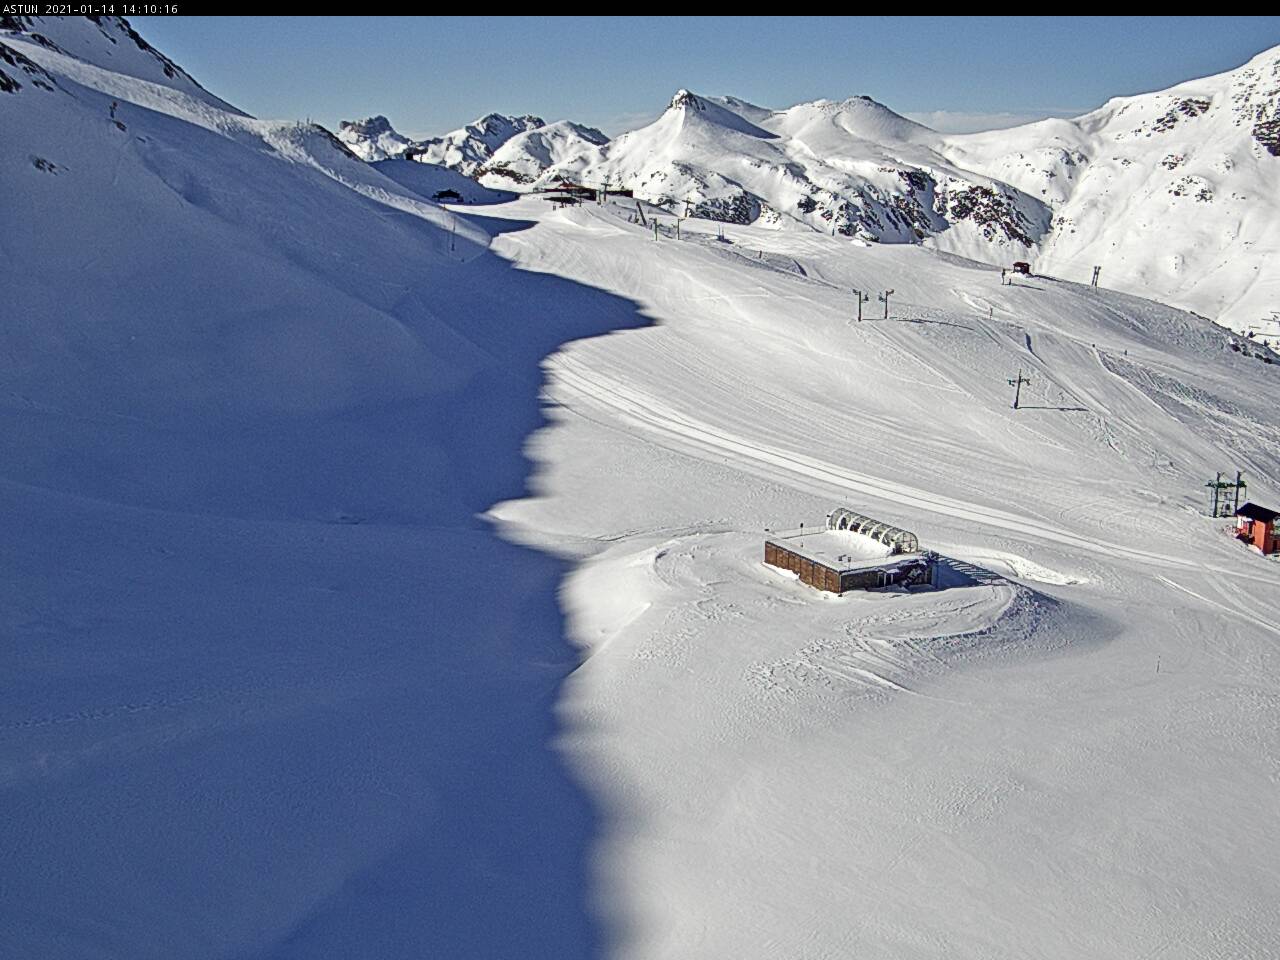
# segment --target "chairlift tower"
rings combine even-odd
[[[890,298],[895,291],[892,289],[888,289],[878,296],[878,300],[884,303],[884,319],[889,320],[889,306]]]
[[[867,294],[857,289],[853,289],[853,293],[856,299],[857,305],[857,321],[861,323],[863,319],[862,310],[864,303],[869,302],[870,298],[869,294]]]
[[[1215,479],[1204,485],[1210,492],[1210,517],[1224,517],[1233,516],[1240,506],[1240,501],[1247,490],[1247,483],[1243,480],[1241,471],[1237,471],[1235,481],[1224,480],[1221,472],[1215,473]]]
[[[1019,409],[1020,399],[1020,389],[1023,384],[1030,384],[1031,381],[1029,377],[1024,377],[1020,367],[1016,378],[1007,379],[1009,385],[1015,386],[1015,394],[1011,408],[1015,410]]]

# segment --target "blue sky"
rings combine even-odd
[[[1140,93],[1232,68],[1280,41],[1280,17],[1230,18],[619,18],[135,17],[131,21],[147,39],[186,68],[209,89],[254,115],[271,118],[310,118],[333,128],[339,120],[385,113],[400,132],[415,136],[443,133],[488,112],[525,113],[589,123],[612,135],[652,119],[681,86],[708,95],[730,94],[766,106],[865,94],[939,129],[977,129],[1090,110],[1111,96]]]

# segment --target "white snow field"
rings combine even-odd
[[[0,33],[0,69],[21,87],[0,93],[0,494],[5,500],[0,692],[0,957],[885,958],[1264,958],[1280,955],[1280,566],[1228,537],[1227,521],[1203,516],[1205,481],[1242,468],[1254,502],[1280,503],[1280,364],[1206,320],[1147,300],[1033,276],[1002,286],[998,269],[914,245],[882,246],[819,233],[685,221],[681,240],[633,222],[626,202],[557,209],[540,198],[491,196],[476,215],[428,202],[441,177],[360,162],[319,128],[254,120],[151,66],[65,53],[10,29]],[[911,530],[940,557],[940,590],[825,595],[762,563],[765,532],[819,524],[839,504]],[[851,289],[873,293],[858,324]],[[1029,375],[1017,412],[1008,378]]]
[[[623,205],[543,213],[534,229],[499,236],[494,246],[520,264],[607,288],[639,302],[657,326],[571,344],[546,363],[554,425],[534,436],[538,495],[494,510],[515,535],[582,560],[563,591],[571,626],[588,659],[567,684],[565,745],[610,815],[593,874],[619,957],[1264,957],[1280,955],[1280,871],[1272,822],[1280,799],[1280,565],[1234,542],[1203,510],[1203,483],[1219,470],[1245,469],[1252,499],[1274,503],[1280,491],[1279,367],[1232,352],[1227,331],[1185,313],[1131,297],[1033,277],[1002,287],[998,270],[908,247],[858,246],[836,238],[759,229],[685,223],[681,243],[627,222]],[[814,525],[839,503],[910,529],[943,556],[945,590],[824,595],[761,563],[765,530]],[[888,322],[874,300],[857,324],[851,288],[893,291]],[[1007,378],[1030,375],[1016,413]],[[492,211],[538,218],[537,200]]]

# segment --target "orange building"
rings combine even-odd
[[[1265,554],[1280,552],[1280,539],[1276,532],[1276,520],[1280,517],[1280,513],[1251,503],[1247,503],[1236,510],[1236,537],[1257,547]]]

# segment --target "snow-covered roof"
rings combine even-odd
[[[845,530],[823,530],[785,537],[773,537],[769,541],[802,557],[839,572],[847,572],[885,566],[899,561],[908,555],[891,553],[891,547],[863,535]]]
[[[1251,502],[1248,502],[1236,510],[1236,516],[1267,523],[1275,521],[1280,516],[1279,512],[1260,506]]]

